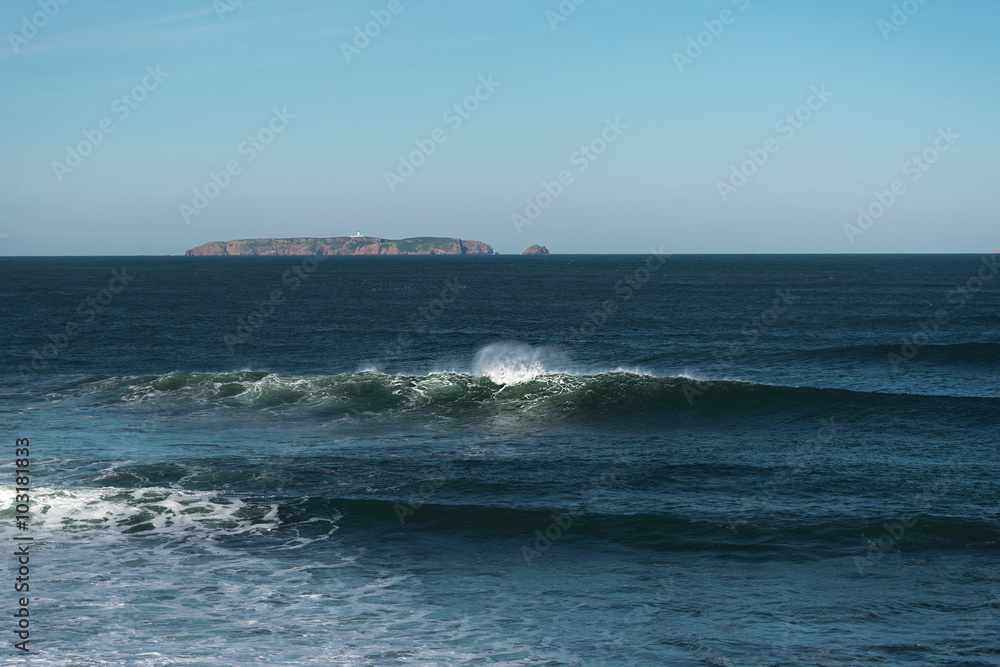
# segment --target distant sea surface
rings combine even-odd
[[[224,257],[0,258],[0,409],[5,455],[0,461],[2,664],[22,664],[15,642],[14,536],[32,536],[30,597],[32,665],[1000,665],[1000,279],[994,255],[663,256]],[[16,528],[14,438],[30,438],[32,501],[27,531]]]

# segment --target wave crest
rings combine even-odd
[[[71,384],[49,398],[60,400],[128,404],[185,414],[235,410],[251,410],[295,417],[315,417],[323,419],[431,424],[442,422],[483,423],[499,418],[538,421],[668,422],[700,417],[752,420],[836,418],[852,422],[879,412],[905,426],[930,414],[939,414],[945,404],[951,416],[973,426],[1000,420],[1000,399],[993,397],[966,397],[883,393],[837,389],[767,385],[731,380],[701,381],[685,377],[663,377],[622,370],[589,374],[554,372],[531,354],[524,358],[504,353],[485,358],[479,374],[447,372],[418,375],[390,375],[372,372],[314,376],[283,375],[264,372],[212,373],[181,373],[136,377],[96,377]]]
[[[568,364],[568,359],[561,353],[551,348],[543,347],[536,347],[522,343],[496,343],[485,346],[477,353],[472,364],[472,375],[479,377],[488,377],[494,384],[507,385],[519,384],[530,381],[557,368],[565,368]]]

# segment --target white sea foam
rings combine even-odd
[[[40,538],[52,537],[81,539],[96,532],[109,531],[115,535],[130,534],[177,536],[203,535],[208,536],[264,534],[278,527],[278,505],[251,505],[238,498],[224,496],[214,492],[199,492],[173,488],[153,487],[126,489],[108,487],[59,489],[41,487],[31,491],[29,522],[31,534]],[[0,527],[6,532],[14,529],[15,505],[15,489],[5,485],[0,492]]]
[[[552,348],[541,346],[537,347],[522,343],[508,342],[490,344],[478,351],[472,363],[472,375],[486,377],[496,384],[503,385],[510,385],[528,382],[541,375],[558,372],[568,366],[567,359],[564,354]]]

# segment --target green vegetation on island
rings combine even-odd
[[[282,256],[315,255],[491,255],[495,252],[491,246],[482,242],[443,237],[421,237],[393,240],[355,235],[350,237],[261,239],[247,239],[207,243],[186,251],[187,256]]]

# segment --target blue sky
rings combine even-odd
[[[0,189],[0,255],[178,254],[207,241],[240,238],[364,234],[384,237],[453,236],[484,241],[507,254],[539,242],[560,253],[645,253],[649,245],[676,253],[781,252],[986,252],[1000,246],[995,189],[1000,140],[996,127],[1000,55],[1000,2],[852,0],[825,3],[757,0],[589,0],[578,6],[571,0],[368,0],[358,2],[197,0],[165,2],[10,0],[0,9],[3,136]],[[345,57],[344,49],[373,18],[372,11],[387,24]],[[399,158],[419,149],[416,141],[435,149],[399,172]],[[468,105],[458,128],[444,116],[456,103]],[[858,208],[878,211],[889,203],[861,229]],[[935,162],[915,168],[910,158],[925,153]],[[778,122],[799,112],[793,134]],[[390,188],[385,173],[409,174]],[[113,130],[94,144],[102,123]],[[81,144],[86,156],[66,157]],[[590,143],[600,154],[579,152]]]

